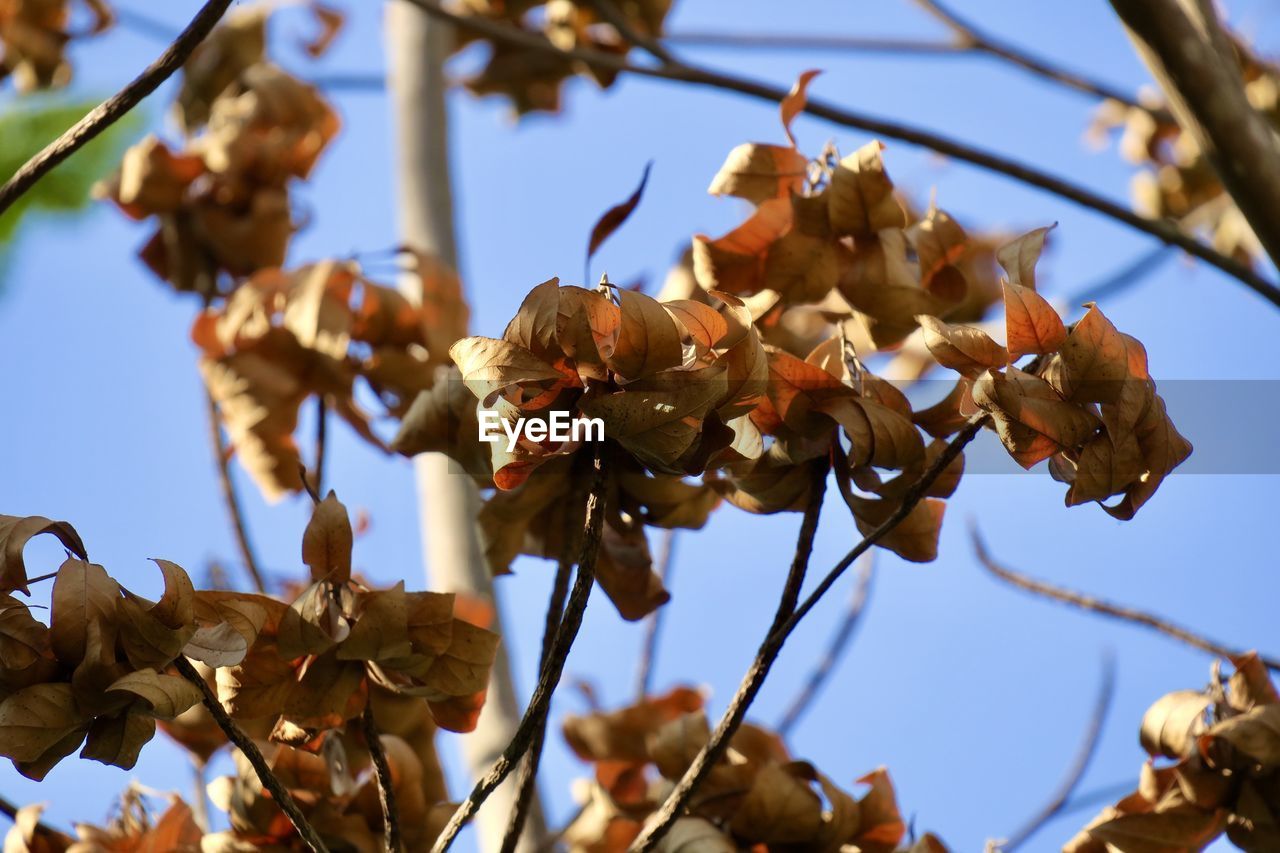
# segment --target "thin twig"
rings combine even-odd
[[[384,850],[388,853],[400,853],[402,846],[397,806],[395,797],[393,776],[374,716],[372,702],[367,702],[361,717],[362,730],[374,769],[384,827]]]
[[[598,451],[594,463],[594,476],[587,504],[586,520],[578,564],[578,571],[546,665],[541,670],[538,683],[513,738],[489,770],[477,783],[467,798],[455,811],[432,847],[432,853],[442,853],[451,846],[461,828],[467,823],[487,797],[504,781],[530,746],[539,727],[547,715],[552,695],[558,684],[568,655],[579,630],[595,579],[595,565],[601,538],[604,515],[605,487],[602,464]]]
[[[629,849],[630,853],[641,853],[652,850],[673,825],[701,780],[713,766],[705,760],[712,750],[723,752],[727,739],[741,722],[751,698],[759,690],[759,682],[780,653],[785,642],[795,628],[842,575],[859,557],[900,524],[924,498],[929,488],[989,421],[989,417],[984,414],[971,418],[913,484],[904,492],[900,506],[849,551],[826,575],[800,605],[770,631],[760,648],[738,691],[712,737],[671,792],[655,817]],[[790,591],[790,582],[783,598],[785,603]],[[730,727],[731,715],[739,721]]]
[[[845,615],[833,636],[825,653],[811,672],[804,685],[784,714],[776,728],[776,733],[785,739],[798,721],[811,707],[832,674],[854,635],[868,600],[875,571],[875,552],[870,552],[862,557],[862,567]]]
[[[1280,306],[1280,288],[1244,264],[1213,249],[1169,221],[1149,219],[1083,187],[1022,162],[986,151],[920,128],[848,110],[811,97],[804,106],[804,111],[818,118],[929,149],[1030,185],[1075,203],[1177,247],[1232,276],[1273,304]],[[740,94],[779,104],[788,94],[789,89],[716,71],[687,65],[641,66],[628,63],[624,57],[584,48],[559,49],[542,35],[489,19],[456,14],[446,9],[439,0],[401,0],[463,28],[506,43],[619,72],[677,81]]]
[[[230,5],[233,0],[209,0],[172,44],[141,74],[117,93],[92,110],[18,169],[0,189],[0,215],[44,175],[129,112],[181,67],[188,57],[210,32]]]
[[[1119,605],[1031,578],[1000,564],[990,555],[976,527],[972,527],[971,532],[976,556],[981,564],[996,577],[1023,590],[1086,610],[1141,625],[1213,655],[1233,659],[1246,652],[1211,640],[1199,634],[1150,613]],[[1280,659],[1259,655],[1259,659],[1267,668],[1280,672]]]
[[[241,554],[242,562],[252,581],[257,592],[267,593],[267,586],[249,536],[239,496],[231,473],[227,443],[223,434],[217,402],[206,388],[206,398],[211,440],[215,456],[221,490],[236,541]]]
[[[671,65],[678,65],[678,60],[662,44],[658,38],[639,32],[631,23],[612,0],[589,0],[589,4],[600,18],[614,28],[623,40],[646,51],[661,63]]]
[[[630,849],[634,851],[650,850],[669,829],[694,793],[726,751],[733,735],[743,722],[746,712],[760,690],[781,648],[780,640],[775,648],[772,644],[779,628],[793,612],[806,575],[820,516],[826,486],[827,460],[823,458],[812,463],[813,475],[808,499],[797,539],[794,555],[771,626],[748,671],[709,739],[667,798],[649,826],[636,840]]]
[[[1006,61],[1036,75],[1084,93],[1111,100],[1149,112],[1167,121],[1173,120],[1166,111],[1151,108],[1111,85],[1051,63],[980,29],[937,0],[916,0],[917,4],[951,30],[961,47]]]
[[[651,692],[659,639],[667,608],[664,604],[647,617],[642,649],[637,671],[636,684],[636,698],[641,701]],[[656,566],[657,574],[663,586],[667,587],[673,572],[673,561],[677,531],[671,528],[664,531]]]
[[[522,762],[516,779],[517,795],[502,842],[501,853],[514,853],[522,834],[537,788],[537,775],[546,735],[547,719],[544,717]],[[564,541],[546,611],[538,666],[539,672],[547,665],[563,616],[574,563],[573,547],[576,531],[566,529]],[[572,519],[575,514],[571,511],[566,514],[566,519]]]
[[[314,458],[314,489],[317,494],[324,495],[324,473],[326,458],[328,409],[326,397],[322,394],[317,395],[316,416],[317,420],[316,427]]]
[[[238,726],[227,713],[208,684],[185,657],[180,656],[174,660],[174,666],[180,674],[199,689],[205,706],[229,740],[242,752],[253,768],[260,782],[292,824],[305,844],[315,853],[328,853],[326,845],[302,813],[289,791],[275,775],[253,739]]]
[[[1108,652],[1104,658],[1102,674],[1093,709],[1084,737],[1066,775],[1048,803],[1008,839],[996,845],[1002,853],[1013,853],[1051,820],[1063,812],[1084,775],[1097,750],[1105,723],[1115,692],[1116,671],[1114,655]]]

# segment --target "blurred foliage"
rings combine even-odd
[[[50,213],[61,215],[74,214],[86,210],[92,200],[90,194],[93,184],[110,172],[128,140],[143,121],[137,113],[131,113],[81,149],[47,175],[0,217],[0,291],[5,286],[6,272],[21,233],[21,225],[35,215]],[[97,105],[97,101],[29,99],[0,109],[0,139],[5,141],[0,147],[0,179],[7,180],[28,160]]]

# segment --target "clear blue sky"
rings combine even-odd
[[[1209,658],[1153,636],[1026,597],[989,579],[972,557],[964,525],[977,517],[998,556],[1040,577],[1154,610],[1236,645],[1280,651],[1274,618],[1273,475],[1175,475],[1133,523],[1116,523],[1095,507],[1063,508],[1063,487],[1040,474],[967,477],[948,507],[939,561],[921,567],[884,556],[863,627],[829,688],[792,739],[792,750],[844,784],[883,763],[893,773],[904,812],[963,852],[1014,829],[1046,800],[1070,762],[1090,713],[1105,649],[1116,650],[1119,688],[1085,791],[1135,779],[1144,756],[1136,737],[1141,714],[1160,694],[1205,683]],[[159,585],[148,556],[172,558],[199,578],[211,559],[236,560],[213,473],[202,395],[187,332],[195,305],[160,286],[133,256],[148,232],[103,205],[75,221],[28,222],[0,295],[0,350],[7,365],[0,433],[0,512],[64,517],[77,525],[94,559],[143,594]],[[576,283],[587,233],[601,210],[628,194],[646,160],[656,161],[644,203],[596,261],[620,281],[645,273],[655,284],[692,232],[722,233],[744,214],[737,201],[709,198],[704,189],[730,147],[749,140],[780,141],[775,107],[726,94],[628,78],[604,94],[585,82],[569,85],[565,114],[513,123],[500,101],[451,97],[461,250],[476,334],[498,334],[529,287],[554,275]],[[1130,170],[1112,151],[1093,153],[1081,140],[1092,104],[987,59],[687,51],[708,63],[786,84],[807,67],[827,69],[810,90],[816,95],[935,129],[1036,163],[1115,198],[1126,198]],[[735,686],[771,616],[799,516],[754,517],[725,506],[702,533],[681,536],[656,683],[706,685],[717,714]],[[1215,271],[1174,260],[1140,287],[1102,304],[1117,326],[1145,341],[1158,380],[1280,379],[1280,313]],[[1069,294],[1151,249],[1148,239],[1052,197],[889,140],[885,158],[897,182],[923,199],[936,186],[940,203],[970,227],[1013,230],[1060,222],[1042,272],[1048,294]],[[337,92],[345,129],[299,197],[315,221],[293,244],[293,262],[383,248],[396,243],[388,104],[380,93]],[[410,464],[382,457],[336,426],[328,477],[348,506],[369,510],[373,527],[357,544],[356,563],[375,579],[423,585]],[[991,29],[1132,91],[1146,80],[1103,0],[1057,4],[975,0],[964,11]],[[864,3],[682,0],[671,28],[840,34],[935,35],[935,25],[906,0]],[[190,782],[177,752],[158,738],[131,773],[68,759],[39,787],[0,767],[0,794],[20,802],[48,800],[54,822],[102,818],[128,778],[185,791]],[[588,680],[608,706],[629,701],[641,626],[627,624],[597,595],[567,669],[567,681]],[[361,1],[332,54],[317,65],[300,59],[291,44],[311,23],[295,11],[280,15],[276,35],[283,63],[307,75],[382,70],[381,5]],[[521,692],[531,688],[551,565],[525,559],[499,585]],[[817,610],[790,643],[751,716],[769,724],[784,709],[842,613],[850,578]],[[103,95],[118,88],[160,49],[154,39],[122,29],[75,50],[77,94]],[[267,507],[242,476],[254,539],[272,570],[297,572],[305,498]],[[1194,443],[1208,446],[1241,410],[1186,385],[1170,409]],[[543,778],[554,823],[572,810],[569,782],[584,770],[553,735]],[[813,564],[820,573],[846,551],[856,535],[848,517],[832,504],[824,514]],[[850,151],[868,137],[803,116],[795,125],[802,147],[815,153],[828,138]],[[1237,20],[1265,46],[1280,46],[1280,23],[1256,0],[1230,4]],[[1054,850],[1093,814],[1090,809],[1055,822],[1025,849]],[[184,1],[150,5],[177,28],[199,5]],[[56,567],[57,547],[41,542],[27,552],[34,572]],[[579,693],[566,688],[554,704],[555,717],[584,709]],[[1255,428],[1250,452],[1275,460],[1276,439]],[[147,102],[150,126],[160,127],[171,88]]]

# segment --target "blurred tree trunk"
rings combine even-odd
[[[443,61],[448,55],[452,37],[450,29],[407,3],[390,3],[386,13],[389,71],[388,84],[395,125],[395,159],[401,239],[406,244],[433,254],[455,268],[457,264],[449,158]],[[423,454],[414,460],[424,555],[432,589],[471,594],[494,602],[493,584],[482,553],[476,520],[480,500],[474,483],[443,454]],[[484,773],[510,741],[520,719],[508,658],[500,646],[485,707],[476,730],[462,738],[463,750],[472,781]],[[480,851],[498,850],[517,791],[510,782],[497,789],[476,818]],[[532,851],[546,831],[536,800],[519,850]],[[410,298],[418,298],[416,276],[403,285]]]

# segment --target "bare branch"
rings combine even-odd
[[[1164,120],[1171,121],[1172,117],[1162,110],[1155,110],[1113,86],[1082,74],[1066,69],[982,30],[937,0],[916,0],[917,4],[951,30],[961,47],[1006,61],[1031,73],[1084,93],[1111,100],[1149,112]]]
[[[313,853],[328,853],[326,845],[302,813],[289,791],[274,774],[253,739],[238,726],[227,713],[205,680],[185,657],[179,656],[173,663],[179,673],[200,690],[204,704],[226,736],[245,756],[253,768],[259,780],[294,827],[303,841]]]
[[[1078,185],[1027,164],[962,143],[929,131],[849,110],[810,97],[803,111],[834,123],[920,146],[1011,178],[1073,202],[1179,248],[1234,277],[1267,300],[1280,307],[1280,287],[1257,274],[1252,268],[1220,253],[1168,221],[1148,219],[1119,204]],[[684,63],[672,66],[639,66],[628,63],[623,57],[583,48],[559,49],[541,35],[485,18],[450,13],[438,0],[400,0],[476,33],[507,43],[616,71],[676,81],[732,92],[775,103],[788,96],[788,89],[713,70],[694,67]]]
[[[1031,578],[1000,564],[991,556],[975,525],[970,529],[976,555],[981,564],[994,576],[1025,591],[1093,612],[1144,626],[1193,647],[1220,657],[1237,658],[1245,651],[1221,644],[1155,615],[1106,601]],[[1272,671],[1280,671],[1280,659],[1259,655],[1259,660]]]
[[[761,645],[753,662],[734,697],[712,736],[658,811],[655,818],[629,848],[630,853],[642,853],[653,850],[679,817],[695,789],[727,746],[728,739],[740,724],[749,705],[787,639],[799,623],[847,569],[863,554],[904,520],[924,497],[929,487],[956,458],[989,420],[985,414],[972,418],[952,439],[947,446],[904,493],[900,506],[882,523],[868,534],[835,565],[802,603],[791,611],[799,591],[794,565],[781,601],[775,623]]]
[[[869,552],[861,558],[862,568],[850,599],[847,610],[827,649],[782,717],[775,729],[784,739],[803,715],[808,711],[826,684],[853,637],[868,600],[875,571],[875,552]]]
[[[211,440],[213,447],[221,491],[244,567],[250,576],[256,590],[261,593],[267,593],[267,585],[259,566],[253,546],[249,537],[242,507],[230,468],[228,448],[222,429],[218,407],[211,393],[206,389],[206,398]]]
[[[517,778],[517,791],[516,800],[502,842],[501,853],[514,853],[519,842],[531,806],[536,794],[538,770],[546,735],[547,721],[544,717],[522,762]],[[576,530],[565,529],[562,550],[547,607],[539,659],[539,671],[547,665],[563,617],[574,561],[573,549],[576,542]],[[574,519],[574,511],[566,512],[566,519]],[[570,504],[575,507],[580,503],[576,495]]]
[[[788,573],[772,623],[748,671],[717,725],[708,742],[700,751],[645,830],[635,841],[630,849],[634,851],[651,850],[680,815],[693,794],[728,748],[730,740],[744,720],[747,710],[762,686],[781,648],[780,640],[775,646],[772,642],[779,628],[793,612],[807,571],[825,493],[828,464],[825,457],[812,463],[813,473],[808,500],[798,535],[792,564]]]
[[[1102,675],[1092,713],[1083,739],[1066,775],[1048,803],[1023,826],[1008,839],[995,845],[1003,853],[1013,853],[1051,820],[1063,812],[1083,777],[1098,747],[1103,729],[1115,692],[1115,662],[1113,654],[1109,653],[1104,657]]]
[[[327,432],[328,410],[326,397],[322,394],[317,396],[316,411],[316,428],[314,448],[313,476],[314,480],[313,487],[315,492],[321,495],[325,494],[324,485],[324,474],[327,452]]]
[[[102,103],[20,167],[0,189],[0,215],[42,177],[129,112],[181,67],[193,50],[203,41],[231,4],[232,0],[208,0],[186,28],[155,62],[119,92]]]
[[[637,700],[643,700],[652,689],[652,679],[656,658],[657,648],[666,609],[664,604],[647,617],[642,649],[637,671],[636,686]],[[672,575],[676,533],[673,528],[664,531],[658,558],[656,562],[657,574],[665,587]]]
[[[612,0],[589,0],[589,4],[599,17],[615,29],[621,38],[627,42],[646,51],[661,63],[675,66],[679,62],[662,44],[660,40],[652,36],[638,32],[631,23]]]
[[[594,463],[594,477],[587,504],[586,519],[578,564],[578,571],[548,658],[541,670],[538,683],[513,738],[489,770],[477,783],[466,800],[455,811],[432,847],[432,853],[442,853],[451,846],[461,828],[468,822],[488,796],[503,782],[532,744],[538,730],[547,716],[552,695],[558,684],[569,652],[580,628],[595,577],[595,565],[603,529],[605,489],[602,463],[597,451]]]
[[[1280,175],[1280,140],[1265,118],[1252,106],[1244,90],[1237,59],[1210,3],[1191,0],[1111,0],[1112,6],[1125,25],[1139,53],[1163,90],[1180,125],[1188,131],[1213,165],[1219,177],[1275,264],[1280,264]]]
[[[395,797],[393,776],[374,716],[372,702],[367,701],[361,717],[362,731],[370,754],[377,786],[384,827],[384,850],[388,853],[400,853],[402,846],[397,806]]]

